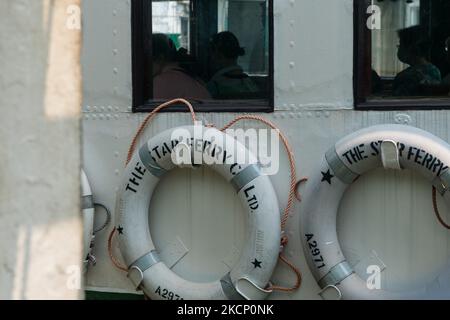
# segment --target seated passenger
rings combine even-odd
[[[260,90],[254,82],[243,70],[238,64],[238,57],[245,55],[245,50],[241,47],[237,38],[233,33],[226,31],[217,34],[213,36],[210,43],[211,61],[211,67],[213,75],[207,85],[208,90],[214,99],[228,99],[251,98],[257,94]]]
[[[208,91],[200,79],[196,77],[185,69],[180,66],[181,55],[186,54],[184,49],[177,50],[173,41],[163,34],[153,34],[152,39],[152,61],[153,83],[153,99],[160,99],[188,98],[197,99],[210,99],[211,97]]]
[[[441,75],[439,69],[428,61],[426,57],[429,49],[429,42],[423,29],[419,26],[415,26],[404,29],[398,31],[400,42],[398,52],[398,59],[402,62],[409,65],[409,67],[401,72],[395,77],[393,85],[393,91],[394,95],[403,96],[415,96],[424,94],[421,86],[431,86],[439,84],[441,81]]]

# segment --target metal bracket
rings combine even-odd
[[[87,256],[87,261],[91,266],[95,266],[97,262],[96,258],[93,254],[89,253]]]
[[[445,171],[439,176],[434,179],[433,178],[432,184],[442,196],[450,189],[450,169],[448,169]]]
[[[264,300],[268,294],[272,293],[274,291],[272,290],[268,290],[260,287],[252,280],[246,276],[245,276],[238,279],[236,285],[236,291],[243,297],[247,300]],[[249,294],[249,293],[251,290],[251,298]],[[242,286],[239,286],[244,283],[246,283]],[[252,290],[255,289],[257,290]]]
[[[131,280],[131,282],[134,284],[136,291],[140,290],[140,287],[143,280],[143,272],[138,267],[134,266],[130,267],[128,273],[127,277]]]
[[[259,166],[255,164],[250,164],[231,179],[231,183],[235,190],[238,192],[247,184],[255,179],[261,175],[261,172]]]
[[[142,163],[149,172],[154,176],[158,178],[162,177],[167,171],[158,165],[155,160],[151,157],[147,144],[146,144],[139,149],[139,156]]]
[[[245,300],[245,299],[236,289],[231,279],[230,273],[228,273],[223,277],[221,278],[220,282],[224,293],[230,301],[231,300]]]
[[[335,176],[345,184],[351,184],[359,175],[350,170],[339,157],[334,147],[326,151],[325,158],[330,168],[333,172]]]
[[[88,209],[94,208],[94,204],[93,197],[92,195],[81,196],[81,210]]]
[[[330,299],[326,299],[328,298],[324,297],[324,293],[330,288],[335,290],[338,294],[338,296],[336,300],[341,300],[342,298],[342,293],[340,289],[337,286],[333,285],[329,285],[325,287],[317,294],[323,299],[326,300],[332,300]]]
[[[352,274],[354,273],[354,271],[347,261],[342,261],[330,269],[330,271],[323,277],[318,281],[318,283],[321,288],[325,288],[329,286],[335,286],[340,283],[346,278]]]
[[[402,168],[400,164],[399,152],[396,141],[390,140],[384,140],[381,144],[380,150],[381,152],[381,158],[383,166],[386,169],[390,169],[401,170]]]
[[[151,267],[161,261],[158,254],[155,250],[151,250],[151,251],[139,258],[134,262],[130,265],[129,269],[128,276],[138,291],[140,286],[143,279],[143,273]]]

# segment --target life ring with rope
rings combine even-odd
[[[437,137],[423,130],[410,126],[389,124],[369,127],[355,132],[338,141],[332,148],[327,151],[316,175],[310,178],[307,188],[303,194],[304,200],[301,205],[301,222],[300,226],[302,242],[309,266],[322,291],[331,290],[336,291],[339,298],[348,299],[405,299],[432,298],[450,298],[450,288],[431,292],[425,288],[420,289],[409,292],[389,292],[384,290],[371,288],[354,271],[343,254],[338,240],[336,226],[336,218],[341,198],[348,187],[353,181],[368,171],[380,167],[391,169],[408,169],[416,171],[426,178],[443,197],[450,208],[450,148],[449,144]]]
[[[117,224],[119,247],[125,263],[129,278],[137,290],[141,288],[150,299],[228,299],[232,300],[247,299],[264,299],[271,291],[269,282],[277,262],[280,251],[281,228],[280,211],[275,191],[268,176],[261,174],[256,157],[237,140],[214,128],[195,125],[180,127],[166,130],[151,138],[135,152],[125,169],[119,188],[116,202]],[[195,163],[195,159],[201,159],[202,164],[209,166],[232,184],[247,213],[247,237],[239,259],[228,274],[221,279],[210,283],[199,283],[186,280],[174,273],[159,257],[149,229],[149,208],[153,191],[164,174],[177,167]],[[199,138],[196,133],[200,126],[202,134]],[[237,155],[248,155],[242,158]]]

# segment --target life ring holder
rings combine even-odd
[[[150,299],[263,299],[272,291],[267,289],[279,255],[281,231],[280,212],[276,195],[269,178],[260,172],[256,158],[240,143],[233,138],[214,128],[207,128],[199,125],[180,127],[164,131],[150,139],[134,153],[125,170],[119,189],[116,203],[117,225],[119,247],[128,270],[128,276],[137,290],[141,288]],[[178,152],[177,145],[183,150],[188,145],[191,159],[201,156],[205,163],[233,185],[247,213],[247,236],[240,258],[230,272],[221,279],[210,283],[197,283],[183,279],[168,268],[161,260],[153,243],[149,228],[148,215],[152,194],[161,177],[166,173],[179,165],[174,163],[174,152]],[[245,162],[227,161],[235,158],[239,154],[248,154]],[[196,133],[199,127],[204,134],[197,139]]]
[[[92,252],[96,233],[105,229],[109,224],[111,220],[111,214],[109,209],[103,204],[94,202],[92,190],[85,171],[81,168],[81,174],[80,178],[81,184],[81,207],[83,223],[83,272],[86,273],[89,264],[94,265],[96,264],[96,259]],[[95,228],[95,207],[98,206],[103,208],[106,214],[106,219],[100,227]]]
[[[410,169],[418,172],[428,180],[443,197],[450,208],[450,146],[443,140],[423,130],[409,126],[399,125],[380,125],[363,129],[347,136],[340,140],[325,155],[317,174],[310,179],[304,194],[304,200],[301,206],[300,230],[305,255],[312,272],[322,290],[320,296],[325,289],[333,288],[344,299],[408,299],[427,298],[434,295],[450,298],[450,293],[448,289],[442,293],[430,292],[425,288],[409,292],[390,292],[379,289],[369,289],[365,282],[356,274],[343,255],[337,236],[336,223],[336,218],[340,201],[344,193],[350,184],[361,175],[370,170],[380,167],[395,169]]]

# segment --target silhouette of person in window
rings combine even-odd
[[[211,97],[207,89],[200,79],[186,69],[182,67],[181,62],[186,59],[187,54],[185,49],[177,50],[172,40],[163,34],[152,34],[152,55],[153,89],[153,99],[160,99],[188,98],[199,99],[210,99]]]
[[[253,80],[246,74],[238,63],[238,57],[245,55],[245,50],[240,45],[238,40],[234,34],[228,31],[224,31],[214,35],[211,39],[210,44],[210,58],[211,68],[213,75],[207,84],[207,88],[211,95],[216,99],[228,99],[251,98],[256,96],[260,90]]]
[[[421,87],[437,85],[441,82],[441,75],[439,69],[426,59],[430,46],[430,41],[426,35],[422,27],[416,26],[406,28],[398,31],[400,42],[397,55],[399,60],[404,63],[410,66],[401,72],[395,77],[393,85],[393,94],[399,96],[415,96],[425,94]]]

